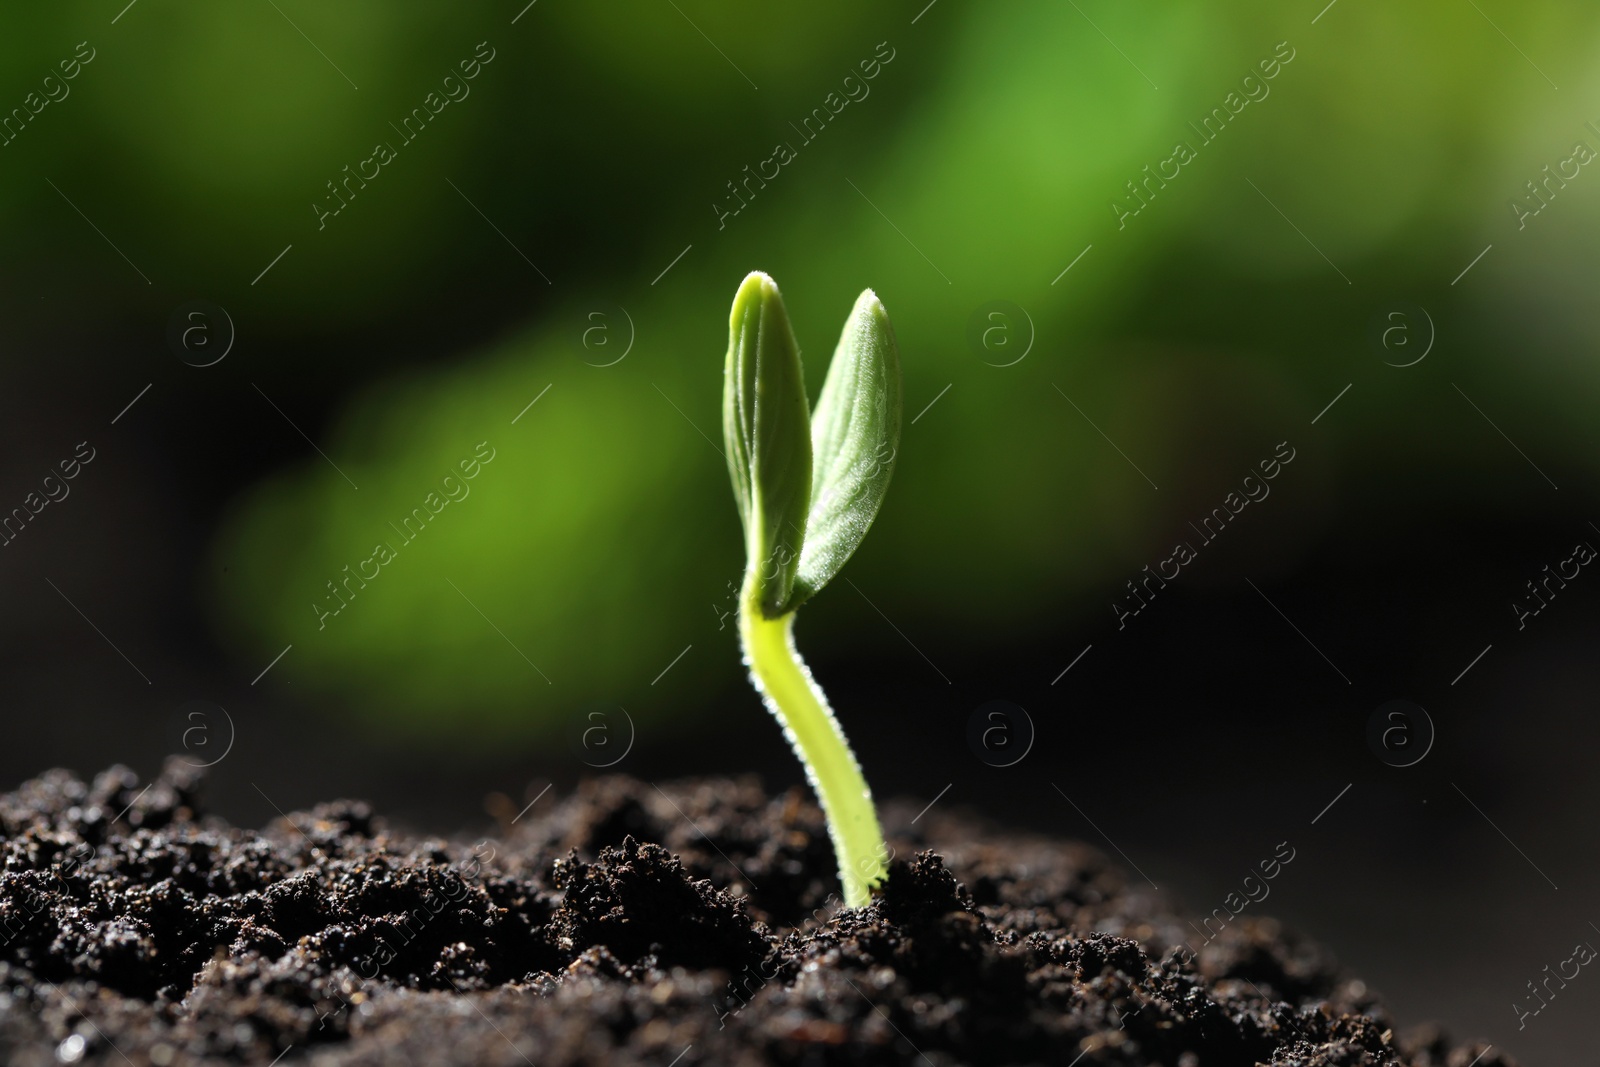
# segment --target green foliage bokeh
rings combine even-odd
[[[1554,106],[1588,91],[1600,13],[1497,9],[1496,22],[1561,83],[1560,96],[1473,8],[1440,2],[1374,8],[1256,2],[1145,11],[1103,4],[830,4],[761,15],[738,2],[567,4],[517,4],[169,5],[147,0],[121,16],[85,6],[12,13],[1,43],[14,99],[85,37],[99,50],[65,99],[8,147],[0,214],[14,241],[58,260],[37,217],[51,177],[107,218],[150,271],[201,282],[237,277],[237,299],[284,330],[378,336],[397,313],[483,283],[528,304],[518,328],[397,369],[361,345],[342,371],[352,388],[316,455],[240,493],[213,548],[215,621],[249,662],[295,644],[284,678],[425,736],[491,738],[546,733],[574,706],[644,687],[688,643],[699,646],[661,684],[684,703],[737,670],[715,611],[742,562],[717,429],[728,299],[747,270],[767,270],[783,286],[814,390],[853,296],[870,285],[889,308],[903,349],[908,423],[902,457],[882,517],[849,572],[889,614],[961,631],[969,619],[1101,620],[1107,595],[1191,509],[1179,486],[1232,478],[1229,455],[1194,455],[1200,428],[1249,453],[1303,424],[1370,356],[1362,329],[1383,297],[1426,298],[1482,329],[1456,331],[1455,371],[1547,414],[1524,433],[1554,451],[1578,432],[1597,385],[1588,360],[1574,379],[1567,359],[1595,341],[1573,276],[1594,276],[1595,246],[1571,236],[1600,216],[1594,191],[1577,187],[1550,224],[1518,232],[1506,202],[1599,117]],[[497,50],[471,90],[324,230],[308,205],[484,39]],[[1295,56],[1227,130],[1123,228],[1111,203],[1284,40]],[[1514,377],[1494,367],[1496,327],[1448,279],[1489,241],[1501,251],[1476,269],[1513,278],[1548,335]],[[738,215],[718,220],[744,167],[763,160],[884,41],[895,57]],[[1402,446],[1436,462],[1425,426],[1398,427],[1403,384],[1372,397],[1375,415],[1333,431],[1343,464]],[[999,298],[1027,309],[1036,341],[1024,361],[997,368],[967,341],[974,312]],[[408,545],[392,529],[485,440],[496,456]],[[336,617],[318,620],[327,587],[387,539],[397,555]],[[1319,489],[1312,485],[1303,522],[1277,552],[1290,559],[1316,537]],[[296,248],[266,289],[243,284],[291,240]],[[320,372],[287,343],[260,357],[309,376]],[[1100,431],[1136,454],[1159,494],[1108,449]],[[610,348],[593,345],[597,310]]]

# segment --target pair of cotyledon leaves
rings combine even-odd
[[[778,287],[766,273],[752,272],[741,285],[732,305],[725,375],[723,428],[730,472],[746,535],[749,575],[763,615],[773,619],[789,613],[826,585],[859,546],[877,513],[887,489],[898,447],[902,411],[901,374],[897,344],[886,310],[870,288],[859,296],[842,333],[814,413],[809,410],[799,352]]]

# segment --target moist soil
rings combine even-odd
[[[769,797],[755,778],[695,780],[657,786],[621,776],[592,780],[561,802],[549,797],[481,841],[427,838],[385,826],[363,802],[337,801],[279,819],[260,831],[236,828],[203,813],[197,774],[176,759],[147,787],[121,766],[86,782],[57,769],[0,798],[0,1062],[21,1066],[67,1063],[352,1065],[797,1064],[1325,1065],[1504,1067],[1512,1062],[1482,1043],[1454,1044],[1432,1027],[1401,1033],[1363,982],[1339,972],[1327,951],[1266,919],[1240,916],[1194,954],[1191,921],[1166,897],[1131,884],[1123,871],[1087,845],[1009,832],[964,816],[889,804],[884,825],[895,854],[886,886],[868,909],[840,908],[832,851],[819,810],[800,789]]]

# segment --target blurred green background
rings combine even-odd
[[[253,710],[234,765],[304,762],[300,803],[333,788],[404,795],[435,764],[468,781],[480,764],[572,773],[570,733],[590,707],[629,707],[648,767],[792,767],[745,685],[729,615],[742,552],[718,422],[728,303],[746,271],[767,270],[782,286],[815,390],[854,296],[870,285],[890,309],[903,350],[907,424],[894,482],[877,525],[834,589],[805,609],[799,635],[879,783],[932,797],[915,741],[970,763],[960,738],[969,707],[998,695],[1056,714],[1054,759],[1110,790],[1170,773],[1220,791],[1219,776],[1295,789],[1309,759],[1337,786],[1369,706],[1396,693],[1459,697],[1446,683],[1486,640],[1508,641],[1506,603],[1597,516],[1595,301],[1600,179],[1588,168],[1531,192],[1583,142],[1600,150],[1600,10],[1454,0],[1151,6],[1061,2],[756,5],[720,0],[426,4],[118,1],[15,8],[0,15],[0,109],[18,108],[0,151],[6,507],[84,437],[105,457],[5,550],[17,778],[48,764],[172,747],[171,707],[197,694]],[[1118,630],[1112,602],[1284,440],[1299,458],[1154,611]],[[1586,769],[1511,758],[1489,724],[1527,673],[1504,681],[1441,743],[1484,770],[1589,789]],[[193,299],[224,308],[237,337],[214,366],[168,342],[173,316]],[[1248,576],[1356,677],[1354,698],[1258,600]],[[1129,189],[1182,141],[1196,152],[1135,214]],[[329,591],[382,543],[396,555],[342,607]],[[1166,736],[1169,748],[1112,773],[1076,761]],[[1542,815],[1589,809],[1558,789],[1522,821],[1559,830]],[[492,452],[459,499],[440,505],[461,460]],[[395,154],[371,179],[330,191],[382,144]],[[782,144],[795,152],[775,177],[732,191]],[[433,492],[438,513],[411,543],[398,528]],[[1562,671],[1587,657],[1586,629],[1551,654]],[[1196,128],[1216,107],[1237,112],[1209,143]],[[1409,349],[1379,340],[1402,307]],[[1057,672],[1090,644],[1073,691]],[[93,53],[68,81],[60,62]]]
[[[937,629],[982,616],[1048,625],[1105,611],[1107,576],[1135,572],[1241,471],[1360,372],[1363,417],[1325,427],[1347,464],[1400,450],[1439,467],[1439,493],[1465,492],[1458,455],[1439,455],[1427,424],[1400,426],[1430,365],[1378,377],[1365,325],[1387,299],[1419,300],[1444,327],[1436,354],[1504,413],[1539,405],[1512,436],[1534,454],[1562,452],[1592,403],[1593,374],[1565,375],[1591,327],[1576,316],[1594,244],[1572,238],[1596,211],[1581,187],[1519,233],[1507,199],[1583,136],[1594,18],[1555,11],[1501,13],[1521,48],[1563,74],[1560,94],[1469,5],[1307,13],[1266,3],[1152,12],[1061,4],[937,5],[912,24],[901,8],[751,11],[735,3],[570,5],[544,1],[512,23],[504,5],[136,5],[112,25],[93,7],[33,14],[5,44],[15,98],[85,38],[97,56],[7,150],[0,206],[16,261],[95,285],[98,314],[133,314],[147,295],[93,233],[69,248],[59,229],[66,195],[166,292],[203,295],[228,307],[240,331],[235,370],[286,410],[311,415],[320,448],[235,486],[214,542],[206,608],[245,660],[297,646],[281,673],[354,709],[449,743],[541,733],[573,706],[653,676],[685,645],[716,632],[716,606],[739,567],[735,517],[716,447],[725,305],[746,269],[767,269],[783,284],[816,383],[854,293],[873,285],[893,313],[906,356],[908,418],[951,387],[908,432],[892,499],[851,576]],[[482,440],[500,457],[401,559],[320,630],[314,602],[337,606],[325,584],[356,564]],[[1035,340],[1018,364],[968,343],[971,316],[995,298],[1025,308]],[[1471,297],[1499,281],[1539,313],[1543,343],[1509,354]],[[1112,199],[1186,140],[1199,157],[1120,229]],[[1274,51],[1294,56],[1212,144],[1192,129]],[[394,128],[475,51],[495,56],[410,144]],[[381,141],[398,156],[320,228],[316,204]],[[798,154],[740,213],[728,188],[780,141]],[[661,684],[680,696],[727,678],[728,663],[691,654]],[[854,72],[864,89],[808,144],[795,128]],[[1306,522],[1267,549],[1286,567],[1315,535],[1323,503],[1308,495]],[[853,641],[871,615],[837,619],[820,641]],[[1463,290],[1448,281],[1488,242],[1499,244]],[[1108,448],[1088,419],[1147,471],[1159,493]],[[856,69],[876,52],[894,57],[868,81]],[[1592,483],[1590,451],[1570,474]]]

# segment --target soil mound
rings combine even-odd
[[[1364,984],[1338,973],[1328,953],[1265,919],[1240,917],[1196,956],[1184,946],[1192,928],[1166,898],[1134,886],[1099,852],[1080,844],[1016,834],[957,815],[888,806],[883,821],[897,856],[883,894],[866,910],[841,909],[822,814],[800,790],[769,798],[753,778],[650,784],[619,776],[592,781],[564,801],[545,800],[501,836],[454,842],[390,830],[361,802],[335,801],[249,831],[203,814],[196,775],[176,760],[147,788],[119,766],[86,783],[57,769],[0,798],[0,1061],[20,1067],[61,1063],[342,1065],[816,1064],[1304,1065],[1308,1067],[1467,1067],[1482,1050],[1425,1029],[1403,1038]],[[1509,1066],[1497,1049],[1476,1060],[1478,1067]]]

